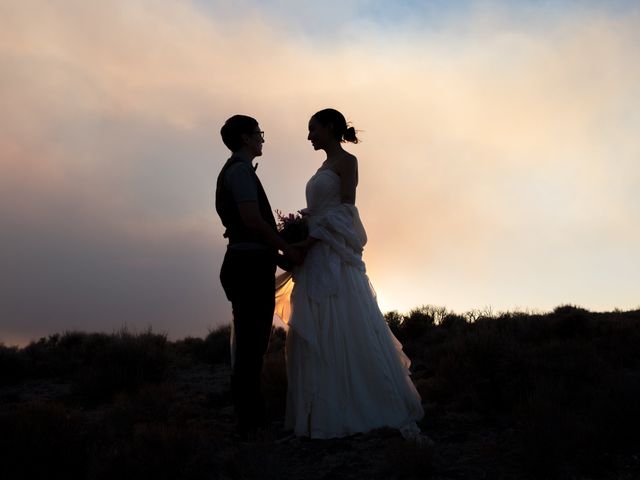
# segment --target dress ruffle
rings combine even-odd
[[[375,293],[369,282],[362,256],[367,237],[356,207],[348,204],[339,204],[320,209],[308,209],[309,235],[319,240],[308,252],[303,265],[279,277],[276,298],[276,314],[289,326],[286,344],[288,387],[286,423],[296,434],[316,438],[339,437],[384,426],[402,429],[412,425],[424,415],[420,398],[409,375],[410,361],[402,350],[400,342],[394,337],[378,307]]]

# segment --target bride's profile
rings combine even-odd
[[[344,116],[335,109],[323,109],[310,118],[308,138],[314,149],[325,151],[326,159],[306,185],[307,208],[302,211],[308,223],[309,237],[301,245],[307,251],[304,263],[281,277],[277,298],[276,312],[288,325],[286,352],[288,387],[285,426],[299,436],[318,438],[341,437],[382,427],[398,428],[406,437],[418,435],[419,430],[415,422],[423,417],[421,400],[408,373],[410,362],[390,330],[378,306],[375,294],[367,276],[362,254],[367,237],[355,205],[358,170],[357,158],[342,147],[344,142],[359,143],[355,129],[347,126]]]

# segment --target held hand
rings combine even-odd
[[[287,250],[283,252],[288,259],[296,265],[302,265],[304,258],[304,253],[300,249],[290,246]]]
[[[279,254],[278,254],[276,258],[276,262],[278,267],[285,271],[290,272],[293,270],[294,265],[292,261],[287,257],[285,255]]]
[[[292,244],[292,246],[300,249],[304,252],[305,256],[306,254],[311,247],[313,245],[318,241],[316,238],[308,236],[304,241],[303,241]]]
[[[298,242],[291,244],[291,248],[292,247],[301,251],[305,256],[310,246],[308,242],[306,240],[304,241]]]

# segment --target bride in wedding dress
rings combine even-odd
[[[309,138],[315,150],[323,150],[328,157],[306,185],[307,208],[302,212],[308,220],[309,238],[302,244],[306,252],[305,262],[280,278],[276,301],[276,312],[288,325],[286,352],[288,386],[285,427],[292,429],[296,435],[322,439],[341,437],[386,426],[399,429],[405,437],[414,438],[421,433],[415,422],[423,417],[422,403],[409,374],[410,361],[403,352],[401,344],[392,334],[379,308],[362,259],[362,253],[367,237],[354,202],[358,177],[357,159],[342,148],[343,141],[358,143],[354,127],[347,128],[343,114],[335,110],[327,109],[316,113],[309,121]]]

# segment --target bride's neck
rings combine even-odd
[[[340,143],[337,143],[329,145],[324,149],[327,155],[327,159],[329,159],[339,154],[343,151],[343,149]]]

